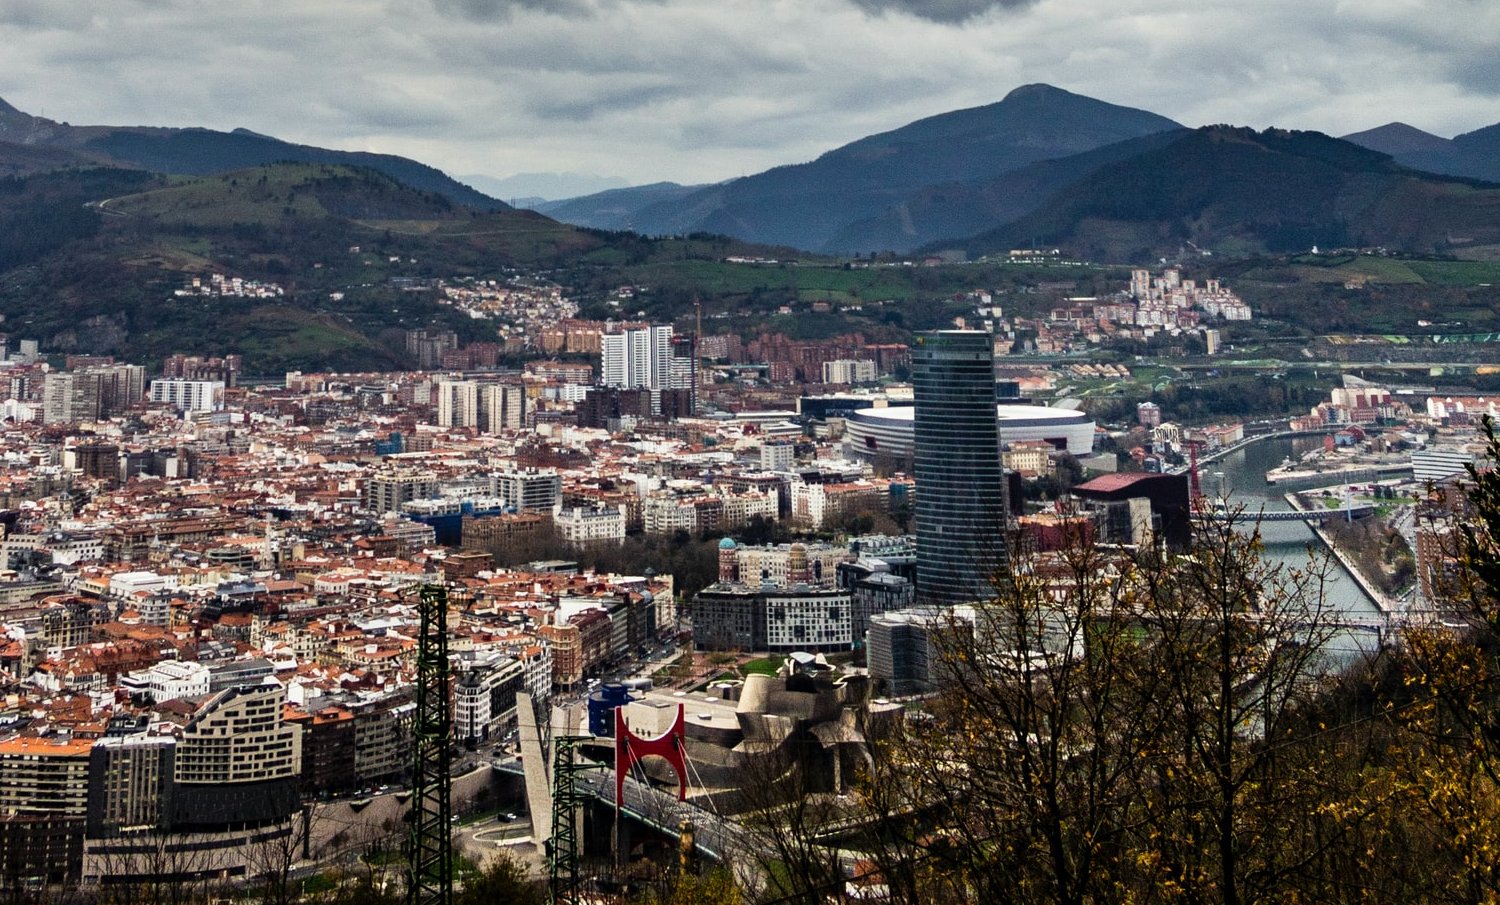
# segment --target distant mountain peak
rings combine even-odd
[[[242,127],[238,127],[232,130],[230,134],[246,136],[271,141],[280,141],[272,136],[256,132],[247,128]]]
[[[1044,83],[1029,83],[1015,88],[1005,95],[1001,102],[1013,101],[1049,99],[1053,98],[1077,96],[1066,90]]]
[[[0,98],[0,115],[17,116],[25,116],[24,113],[8,103],[2,98]]]
[[[1441,138],[1434,134],[1399,121],[1394,121],[1357,134],[1381,134],[1431,138]]]
[[[694,191],[630,189],[537,208],[567,222],[630,228],[648,234],[716,232],[753,242],[815,250],[860,251],[912,246],[915,227],[908,224],[894,240],[883,224],[865,228],[910,199],[924,204],[939,185],[951,198],[964,197],[969,210],[993,208],[984,188],[1003,175],[1043,161],[1061,159],[1133,139],[1183,128],[1165,117],[1078,95],[1050,85],[1029,83],[1011,91],[1004,99],[981,106],[935,114],[827,151],[811,162],[783,166]],[[936,237],[934,224],[921,238]]]
[[[1401,122],[1392,122],[1375,128],[1343,136],[1343,140],[1396,157],[1411,154],[1441,152],[1449,146],[1449,140]]]

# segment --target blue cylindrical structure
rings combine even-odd
[[[596,737],[614,737],[614,711],[631,700],[629,690],[621,683],[609,683],[590,694],[588,701],[588,716],[590,733]]]

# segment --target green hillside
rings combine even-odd
[[[210,177],[171,177],[170,186],[104,200],[104,211],[119,216],[147,218],[161,224],[221,227],[242,224],[278,225],[290,218],[309,219],[339,218],[354,221],[365,217],[388,219],[437,219],[456,216],[456,207],[442,195],[416,192],[375,171],[332,166],[282,164]]]
[[[563,286],[587,318],[645,318],[687,326],[700,302],[707,331],[754,336],[768,330],[810,340],[858,330],[870,341],[903,342],[913,330],[943,327],[972,312],[971,290],[993,290],[1010,314],[1036,315],[1064,294],[1097,295],[1119,289],[1127,275],[1119,268],[1013,265],[1002,261],[936,266],[889,257],[845,262],[706,234],[666,239],[579,229],[528,211],[481,212],[404,185],[377,171],[319,164],[281,164],[203,177],[166,176],[114,168],[61,169],[27,177],[0,178],[0,315],[10,336],[40,339],[48,352],[112,353],[146,362],[173,353],[244,354],[249,373],[270,376],[291,369],[377,370],[406,366],[403,329],[450,328],[467,341],[495,340],[495,326],[438,303],[434,281],[537,273]],[[1391,332],[1411,332],[1419,319],[1485,330],[1500,263],[1435,257],[1301,254],[1234,260],[1219,255],[1201,264],[1230,281],[1266,316],[1285,322],[1275,331],[1357,332],[1374,323]],[[1428,181],[1394,167],[1365,180],[1364,210],[1390,209],[1381,222],[1425,223],[1417,198],[1452,207],[1451,223],[1470,222],[1474,236],[1490,236],[1478,212],[1493,200],[1493,191],[1463,183]],[[1130,198],[1110,199],[1121,210],[1131,203],[1161,218],[1171,217],[1193,185],[1206,192],[1197,225],[1229,214],[1212,181],[1183,168],[1180,181],[1160,180]],[[265,298],[177,295],[194,278],[212,274],[276,283],[284,294]],[[1309,174],[1358,169],[1336,155],[1303,161]],[[1140,244],[1140,222],[1114,221],[1124,247]],[[1301,188],[1310,195],[1319,183],[1308,176]]]
[[[204,176],[284,162],[345,166],[374,170],[414,190],[439,194],[452,203],[484,211],[507,209],[507,205],[451,178],[439,170],[411,159],[387,154],[343,151],[293,143],[241,129],[225,132],[203,128],[77,126],[28,114],[0,100],[0,174],[34,172],[61,167],[90,165],[140,169],[157,173]]]
[[[0,311],[7,334],[39,338],[50,352],[89,351],[150,360],[175,352],[245,355],[249,372],[271,376],[288,369],[386,369],[405,365],[401,330],[434,327],[451,329],[468,341],[495,340],[495,327],[438,303],[430,282],[465,277],[496,278],[515,271],[551,271],[597,300],[624,283],[656,278],[650,268],[723,267],[726,256],[779,254],[719,236],[661,240],[573,228],[526,210],[481,211],[456,205],[439,193],[416,191],[375,170],[316,164],[280,164],[203,177],[165,176],[113,168],[58,171],[0,180]],[[285,294],[270,299],[174,294],[194,277],[214,274],[278,284]],[[673,289],[653,297],[671,317],[690,309],[694,283],[663,279]]]
[[[168,177],[121,169],[60,170],[25,178],[0,179],[0,308],[8,333],[41,339],[52,350],[113,352],[135,358],[154,358],[175,352],[241,352],[256,373],[275,373],[288,367],[387,368],[400,365],[400,347],[387,332],[407,326],[447,325],[474,339],[484,328],[433,302],[431,293],[403,293],[392,285],[393,278],[428,279],[514,266],[532,267],[569,259],[603,241],[532,213],[504,210],[488,213],[456,206],[441,194],[413,190],[374,170],[312,164],[280,164],[206,177]],[[274,283],[286,289],[280,299],[219,298],[173,295],[193,276],[215,273]]]

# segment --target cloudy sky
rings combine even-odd
[[[455,174],[569,171],[622,177],[633,182],[719,180],[809,158],[847,141],[936,113],[993,102],[1021,83],[1044,82],[1120,104],[1145,108],[1190,125],[1221,122],[1317,129],[1339,135],[1398,119],[1446,136],[1500,121],[1500,2],[1493,0],[658,0],[0,0],[0,97],[28,112],[78,124],[195,125],[253,130],[309,144],[410,155]]]

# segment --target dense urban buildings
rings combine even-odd
[[[672,329],[560,317],[531,337],[572,360],[500,361],[531,340],[465,344],[448,331],[412,331],[404,338],[429,370],[362,374],[288,373],[281,382],[241,381],[238,359],[172,356],[158,378],[99,357],[69,356],[64,369],[26,354],[3,361],[12,394],[0,443],[0,671],[8,690],[0,711],[0,869],[59,883],[108,884],[172,860],[181,874],[246,881],[256,852],[294,840],[301,811],[361,801],[409,776],[417,627],[411,595],[426,583],[449,584],[454,744],[468,762],[502,756],[525,714],[521,701],[579,701],[599,682],[731,675],[749,661],[782,671],[763,699],[759,679],[721,678],[714,694],[693,690],[695,739],[729,779],[737,721],[803,711],[814,675],[830,709],[838,695],[926,695],[941,681],[941,649],[1014,564],[1039,577],[1056,573],[1058,552],[1079,541],[1110,551],[1183,550],[1191,534],[1188,458],[1239,448],[1258,426],[1230,419],[1184,423],[1164,404],[1125,405],[1115,426],[1075,409],[1028,403],[1061,395],[1072,382],[1129,381],[1133,364],[1068,361],[1046,366],[992,355],[1003,334],[954,329],[922,334],[909,353],[851,335],[816,341],[779,336],[695,338]],[[1492,401],[1448,391],[1424,397],[1352,382],[1276,429],[1318,431],[1314,459],[1349,474],[1395,469],[1448,482],[1482,452],[1469,439]],[[1410,532],[1425,561],[1415,580],[1420,600],[1438,595],[1452,570],[1453,500],[1427,501]],[[473,313],[535,301],[541,287],[469,287],[446,296]],[[644,727],[669,704],[635,690],[624,705]],[[821,711],[825,755],[857,737]]]

